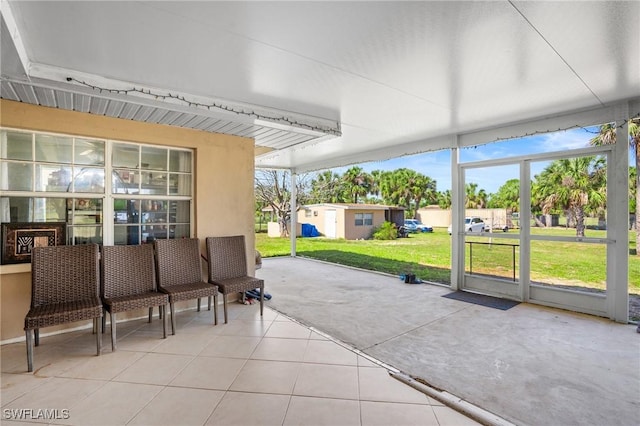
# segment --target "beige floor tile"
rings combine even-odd
[[[119,382],[126,382],[159,385],[165,385],[171,382],[193,359],[193,357],[181,355],[149,353],[145,355],[119,374],[113,380]]]
[[[242,359],[203,357],[197,357],[171,382],[171,386],[180,386],[194,388],[208,389],[227,390],[236,378],[246,361]]]
[[[290,362],[267,361],[257,360],[248,360],[229,389],[233,391],[255,392],[262,393],[285,394],[289,395],[292,393],[301,364]]]
[[[439,424],[431,406],[426,405],[378,402],[361,401],[361,410],[362,426],[387,426],[391,425],[398,426],[413,426],[417,425],[426,426],[438,426]]]
[[[54,377],[62,374],[69,369],[87,361],[97,356],[95,346],[92,346],[89,352],[77,347],[75,352],[71,347],[66,348],[57,346],[46,348],[39,350],[42,346],[34,350],[33,368],[34,368],[33,374],[40,377]],[[25,355],[25,363],[20,372],[26,372],[27,368],[26,359]]]
[[[70,408],[70,418],[59,422],[61,424],[80,425],[84,426],[101,425],[109,426],[126,424],[156,396],[164,387],[158,386],[130,383],[109,382],[97,391]]]
[[[229,357],[230,358],[241,358],[245,359],[249,358],[261,341],[261,337],[235,336],[219,336],[210,341],[209,344],[200,352],[199,356]]]
[[[243,305],[236,301],[229,301],[227,305],[228,315],[228,319],[229,321],[237,319],[244,313],[248,311],[256,311],[249,305]],[[218,298],[219,303],[218,308],[218,318],[224,322],[224,312],[223,297],[221,293]]]
[[[476,426],[481,424],[474,420],[446,406],[433,406],[433,410],[440,426]]]
[[[151,333],[139,330],[138,330],[118,339],[117,351],[127,351],[150,352],[154,350],[163,340],[161,334],[159,337],[156,331]],[[169,329],[167,333],[171,333]]]
[[[309,396],[358,400],[359,395],[358,386],[358,369],[354,366],[331,365],[315,364],[303,364],[300,369],[299,375],[295,385],[293,395]]]
[[[268,338],[264,337],[258,345],[251,356],[251,359],[255,359],[279,361],[303,361],[308,342],[307,340],[295,339],[273,338]]]
[[[250,320],[260,320],[260,314],[259,303],[254,305],[243,305],[237,304],[239,309],[236,310],[237,315],[236,315],[235,319]],[[267,304],[268,303],[265,299],[263,314],[262,317],[263,320],[272,321],[276,319],[279,315],[278,313],[270,309],[268,309]]]
[[[229,324],[219,323],[220,331],[220,335],[240,336],[259,337],[264,336],[272,322],[269,320],[246,321],[248,320],[235,320],[228,323]]]
[[[46,409],[69,410],[70,415],[74,405],[83,400],[103,387],[108,383],[104,381],[86,380],[81,380],[62,378],[52,378],[44,384],[36,388],[16,399],[7,405],[3,405],[3,411],[9,409]],[[37,422],[48,422],[48,418],[37,419]]]
[[[9,374],[3,373],[0,377],[0,402],[3,407],[25,394],[31,392],[38,387],[47,383],[53,378],[42,378],[29,373],[21,374]]]
[[[358,401],[322,398],[314,398],[308,397],[292,396],[290,404],[283,425],[292,425],[337,426],[360,425],[360,410]]]
[[[165,425],[179,425],[184,426],[191,425],[198,426],[203,425],[224,395],[224,391],[170,387],[166,387],[141,411],[135,417],[128,425],[152,425],[156,426]]]
[[[290,395],[282,395],[251,393],[227,392],[218,406],[210,417],[206,424],[208,425],[241,426],[249,425],[256,426],[278,426],[282,425],[290,399]]]
[[[201,352],[215,336],[211,335],[206,335],[202,333],[196,335],[184,332],[181,329],[181,332],[175,335],[170,335],[167,339],[163,339],[153,350],[154,353],[161,353],[185,355],[191,355],[195,356]]]
[[[207,323],[191,322],[186,326],[182,328],[178,331],[176,335],[189,335],[196,339],[202,339],[208,342],[217,336],[222,334],[221,322],[216,326]]]
[[[111,380],[143,356],[144,354],[139,352],[119,351],[103,354],[98,357],[93,357],[78,365],[70,368],[59,376],[65,377],[100,380]]]
[[[308,339],[309,339],[311,332],[308,328],[294,322],[288,322],[274,321],[268,331],[266,332],[265,337],[276,338]]]
[[[327,340],[310,340],[304,357],[304,362],[313,363],[349,365],[356,366],[358,362],[358,355],[334,342]]]
[[[54,343],[57,346],[62,347],[69,351],[73,351],[75,353],[87,353],[96,352],[96,336],[91,329],[73,332],[71,338]],[[109,334],[102,332],[101,336],[103,348],[104,350],[105,343],[110,341]],[[43,338],[40,344],[47,344]]]
[[[360,388],[360,400],[365,401],[394,402],[420,404],[430,404],[426,395],[390,376],[386,369],[378,367],[358,367],[359,382]]]

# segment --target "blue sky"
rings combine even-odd
[[[563,151],[581,148],[589,146],[589,141],[597,130],[597,126],[586,129],[576,129],[521,138],[474,147],[461,149],[460,154],[461,162],[471,162],[538,153]],[[438,192],[451,189],[450,164],[450,150],[441,151],[407,156],[381,161],[357,164],[368,172],[375,170],[393,170],[401,168],[407,168],[412,169],[436,180]],[[516,165],[469,170],[467,174],[467,182],[474,182],[478,184],[478,189],[483,189],[488,193],[495,193],[508,179],[519,178],[518,168]],[[549,162],[538,162],[531,165],[533,175],[540,173]],[[331,169],[341,174],[350,167]],[[633,160],[631,152],[629,158],[629,164],[633,165]]]

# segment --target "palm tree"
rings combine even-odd
[[[350,195],[350,201],[357,204],[359,197],[365,197],[369,193],[372,186],[372,182],[373,180],[370,174],[366,173],[363,169],[355,165],[346,171],[343,176],[343,181],[346,185],[346,189]]]
[[[452,201],[451,198],[451,190],[445,190],[445,191],[437,193],[437,200],[438,204],[441,209],[447,209],[451,208]]]
[[[539,192],[536,198],[540,201],[540,206],[543,214],[548,214],[555,209],[564,209],[568,222],[575,222],[577,237],[584,237],[585,226],[584,221],[586,212],[596,212],[606,205],[606,172],[604,159],[600,157],[578,157],[574,158],[557,160],[553,162],[536,177],[536,186]]]
[[[640,170],[640,118],[637,117],[630,120],[628,124],[629,138],[629,149],[635,152],[635,167],[636,171]],[[616,128],[614,124],[609,123],[601,126],[600,125],[599,134],[590,140],[590,144],[596,146],[616,143]],[[636,254],[640,257],[640,212],[637,207],[640,206],[640,180],[640,173],[636,173],[635,180],[635,218],[636,240]],[[630,187],[634,187],[633,183]]]
[[[484,189],[477,190],[478,185],[475,183],[467,183],[465,189],[466,194],[465,203],[465,208],[472,209],[478,209],[485,208],[487,204],[487,200],[488,196]]]
[[[344,192],[345,192],[343,183],[339,175],[329,170],[327,170],[317,175],[311,182],[311,195],[310,193],[311,202],[316,203],[338,203],[345,202]]]

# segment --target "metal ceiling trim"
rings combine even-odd
[[[1,98],[33,104],[142,122],[162,124],[211,132],[240,136],[254,139],[257,146],[275,149],[284,149],[313,140],[334,138],[334,135],[329,135],[303,128],[246,117],[234,113],[222,114],[199,108],[195,109],[172,103],[122,95],[109,92],[98,92],[89,88],[35,78],[28,81],[17,80],[3,77],[0,81],[2,89]]]

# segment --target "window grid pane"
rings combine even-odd
[[[0,173],[11,178],[2,180],[2,191],[37,192],[56,192],[53,197],[46,198],[29,196],[0,197],[2,222],[31,221],[66,221],[68,225],[67,244],[103,243],[104,212],[103,207],[105,188],[105,177],[111,172],[113,194],[155,195],[159,198],[115,199],[108,193],[106,201],[113,204],[114,215],[106,223],[113,224],[113,244],[138,244],[150,242],[156,239],[190,237],[191,200],[171,198],[191,196],[192,176],[192,151],[115,142],[27,132],[14,132],[2,130],[0,134],[2,160],[0,162]],[[105,168],[105,152],[111,143],[113,172]],[[65,197],[64,192],[88,195]]]

